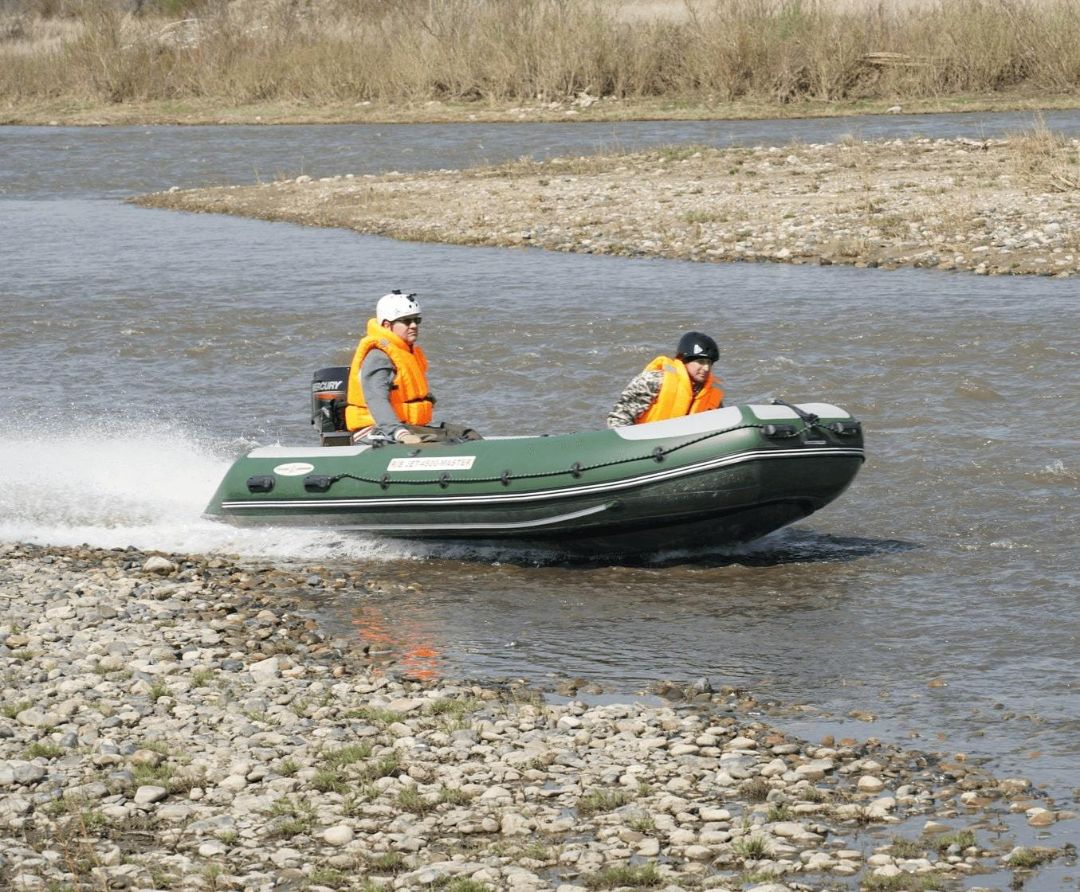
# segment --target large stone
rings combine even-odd
[[[133,801],[138,805],[146,805],[155,803],[160,801],[167,797],[168,793],[167,789],[163,787],[155,785],[145,785],[139,787],[136,791]]]
[[[327,828],[323,833],[323,839],[328,845],[337,846],[342,846],[347,844],[353,840],[354,836],[354,832],[353,828],[345,824],[339,824]]]
[[[188,820],[194,812],[194,807],[186,802],[171,802],[161,806],[157,811],[156,815],[159,821],[171,823],[180,823]]]
[[[138,749],[130,757],[131,764],[138,766],[146,766],[155,768],[163,762],[165,757],[159,752],[155,750],[145,749]]]
[[[270,683],[280,676],[280,661],[278,657],[271,657],[249,664],[248,669],[252,678],[256,683],[263,684]]]
[[[812,832],[802,824],[798,822],[778,822],[771,825],[771,832],[776,836],[782,838],[803,841],[819,840],[821,836]]]
[[[1026,815],[1028,824],[1033,827],[1043,827],[1051,825],[1056,822],[1056,816],[1053,811],[1039,807],[1027,809]]]
[[[44,777],[46,773],[43,767],[24,760],[0,761],[0,787],[7,786],[15,786],[32,784]]]
[[[57,715],[35,707],[33,707],[20,711],[16,716],[16,721],[23,725],[38,728],[51,728],[61,723],[62,719]]]
[[[152,556],[143,563],[143,571],[159,575],[168,575],[174,572],[178,569],[178,565],[171,561],[161,556]]]
[[[234,793],[240,792],[246,788],[248,784],[246,778],[238,774],[232,774],[225,778],[218,784],[218,788]]]
[[[826,774],[832,772],[835,764],[832,759],[815,759],[796,767],[795,772],[800,778],[810,780],[816,780],[824,778]]]
[[[479,797],[483,802],[492,804],[501,803],[509,803],[513,801],[513,797],[510,791],[504,787],[498,786],[493,786],[489,788]]]
[[[659,840],[653,837],[648,837],[641,840],[636,847],[638,854],[643,857],[649,858],[657,856],[660,851],[660,844]]]
[[[500,823],[500,833],[507,836],[514,835],[525,835],[529,833],[531,828],[530,823],[525,817],[518,813],[514,812],[507,812],[502,817]]]

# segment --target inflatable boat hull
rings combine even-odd
[[[736,406],[648,425],[554,436],[502,438],[416,446],[273,448],[256,449],[233,464],[208,506],[207,515],[235,524],[298,525],[413,539],[514,540],[558,545],[569,550],[604,553],[662,549],[697,543],[722,544],[749,541],[819,510],[846,490],[864,460],[862,429],[844,410],[825,404],[810,404],[794,410],[785,406]]]

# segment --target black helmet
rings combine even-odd
[[[704,357],[715,363],[719,358],[719,348],[714,339],[700,332],[692,331],[683,335],[680,339],[677,346],[676,359],[688,360],[697,357]]]

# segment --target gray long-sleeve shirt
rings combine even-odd
[[[392,439],[403,426],[390,403],[389,396],[396,377],[396,370],[388,355],[379,349],[371,349],[365,357],[358,372],[361,388],[368,408],[375,422],[375,431]]]

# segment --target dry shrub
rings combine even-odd
[[[131,34],[124,35],[124,17],[115,5],[107,2],[90,2],[83,13],[83,32],[62,51],[65,65],[84,74],[86,91],[91,95],[114,103],[137,98],[140,85],[146,93],[149,87],[147,79],[155,73],[144,54],[130,44]]]
[[[1029,41],[1032,30],[1028,14],[1033,8],[1024,3],[1002,2],[987,2],[983,0],[955,0],[942,6],[926,19],[921,35],[926,42],[925,52],[933,58],[939,89],[943,92],[986,91],[1000,90],[1020,84],[1033,72],[1031,66],[1034,56]]]
[[[80,4],[77,0],[0,0],[0,15],[7,14],[25,16],[29,18],[60,18],[77,16]]]
[[[1066,92],[1075,90],[1080,82],[1080,3],[1072,2],[1053,3],[1042,15],[1032,15],[1032,33],[1028,39],[1038,49],[1033,62],[1033,80],[1045,89]]]
[[[1035,122],[1032,130],[1009,136],[1008,147],[1013,167],[1021,181],[1041,191],[1058,192],[1072,192],[1080,190],[1080,141],[1052,133],[1041,118]]]
[[[409,82],[440,98],[513,100],[546,97],[559,99],[585,91],[604,95],[627,88],[619,83],[621,65],[636,49],[625,44],[628,29],[619,29],[601,6],[583,3],[569,4],[532,0],[510,3],[453,0],[429,6],[426,15],[397,22],[401,35],[415,34],[420,68],[409,73]]]
[[[935,4],[844,4],[817,0],[698,0],[669,17],[619,16],[619,4],[600,0],[383,0],[87,0],[1,0],[20,20],[0,30],[0,99],[65,96],[115,102],[206,97],[225,104],[298,100],[330,103],[447,100],[510,102],[563,101],[579,95],[794,102],[883,97],[893,99],[1022,88],[1074,92],[1080,84],[1080,4],[1073,0],[940,0]],[[39,23],[67,15],[71,29],[60,42],[33,41]]]
[[[898,35],[897,49],[924,63],[913,83],[918,95],[970,92],[983,93],[1022,87],[1054,92],[1075,89],[1080,80],[1080,6],[1072,0],[941,0],[940,5],[912,11]]]

